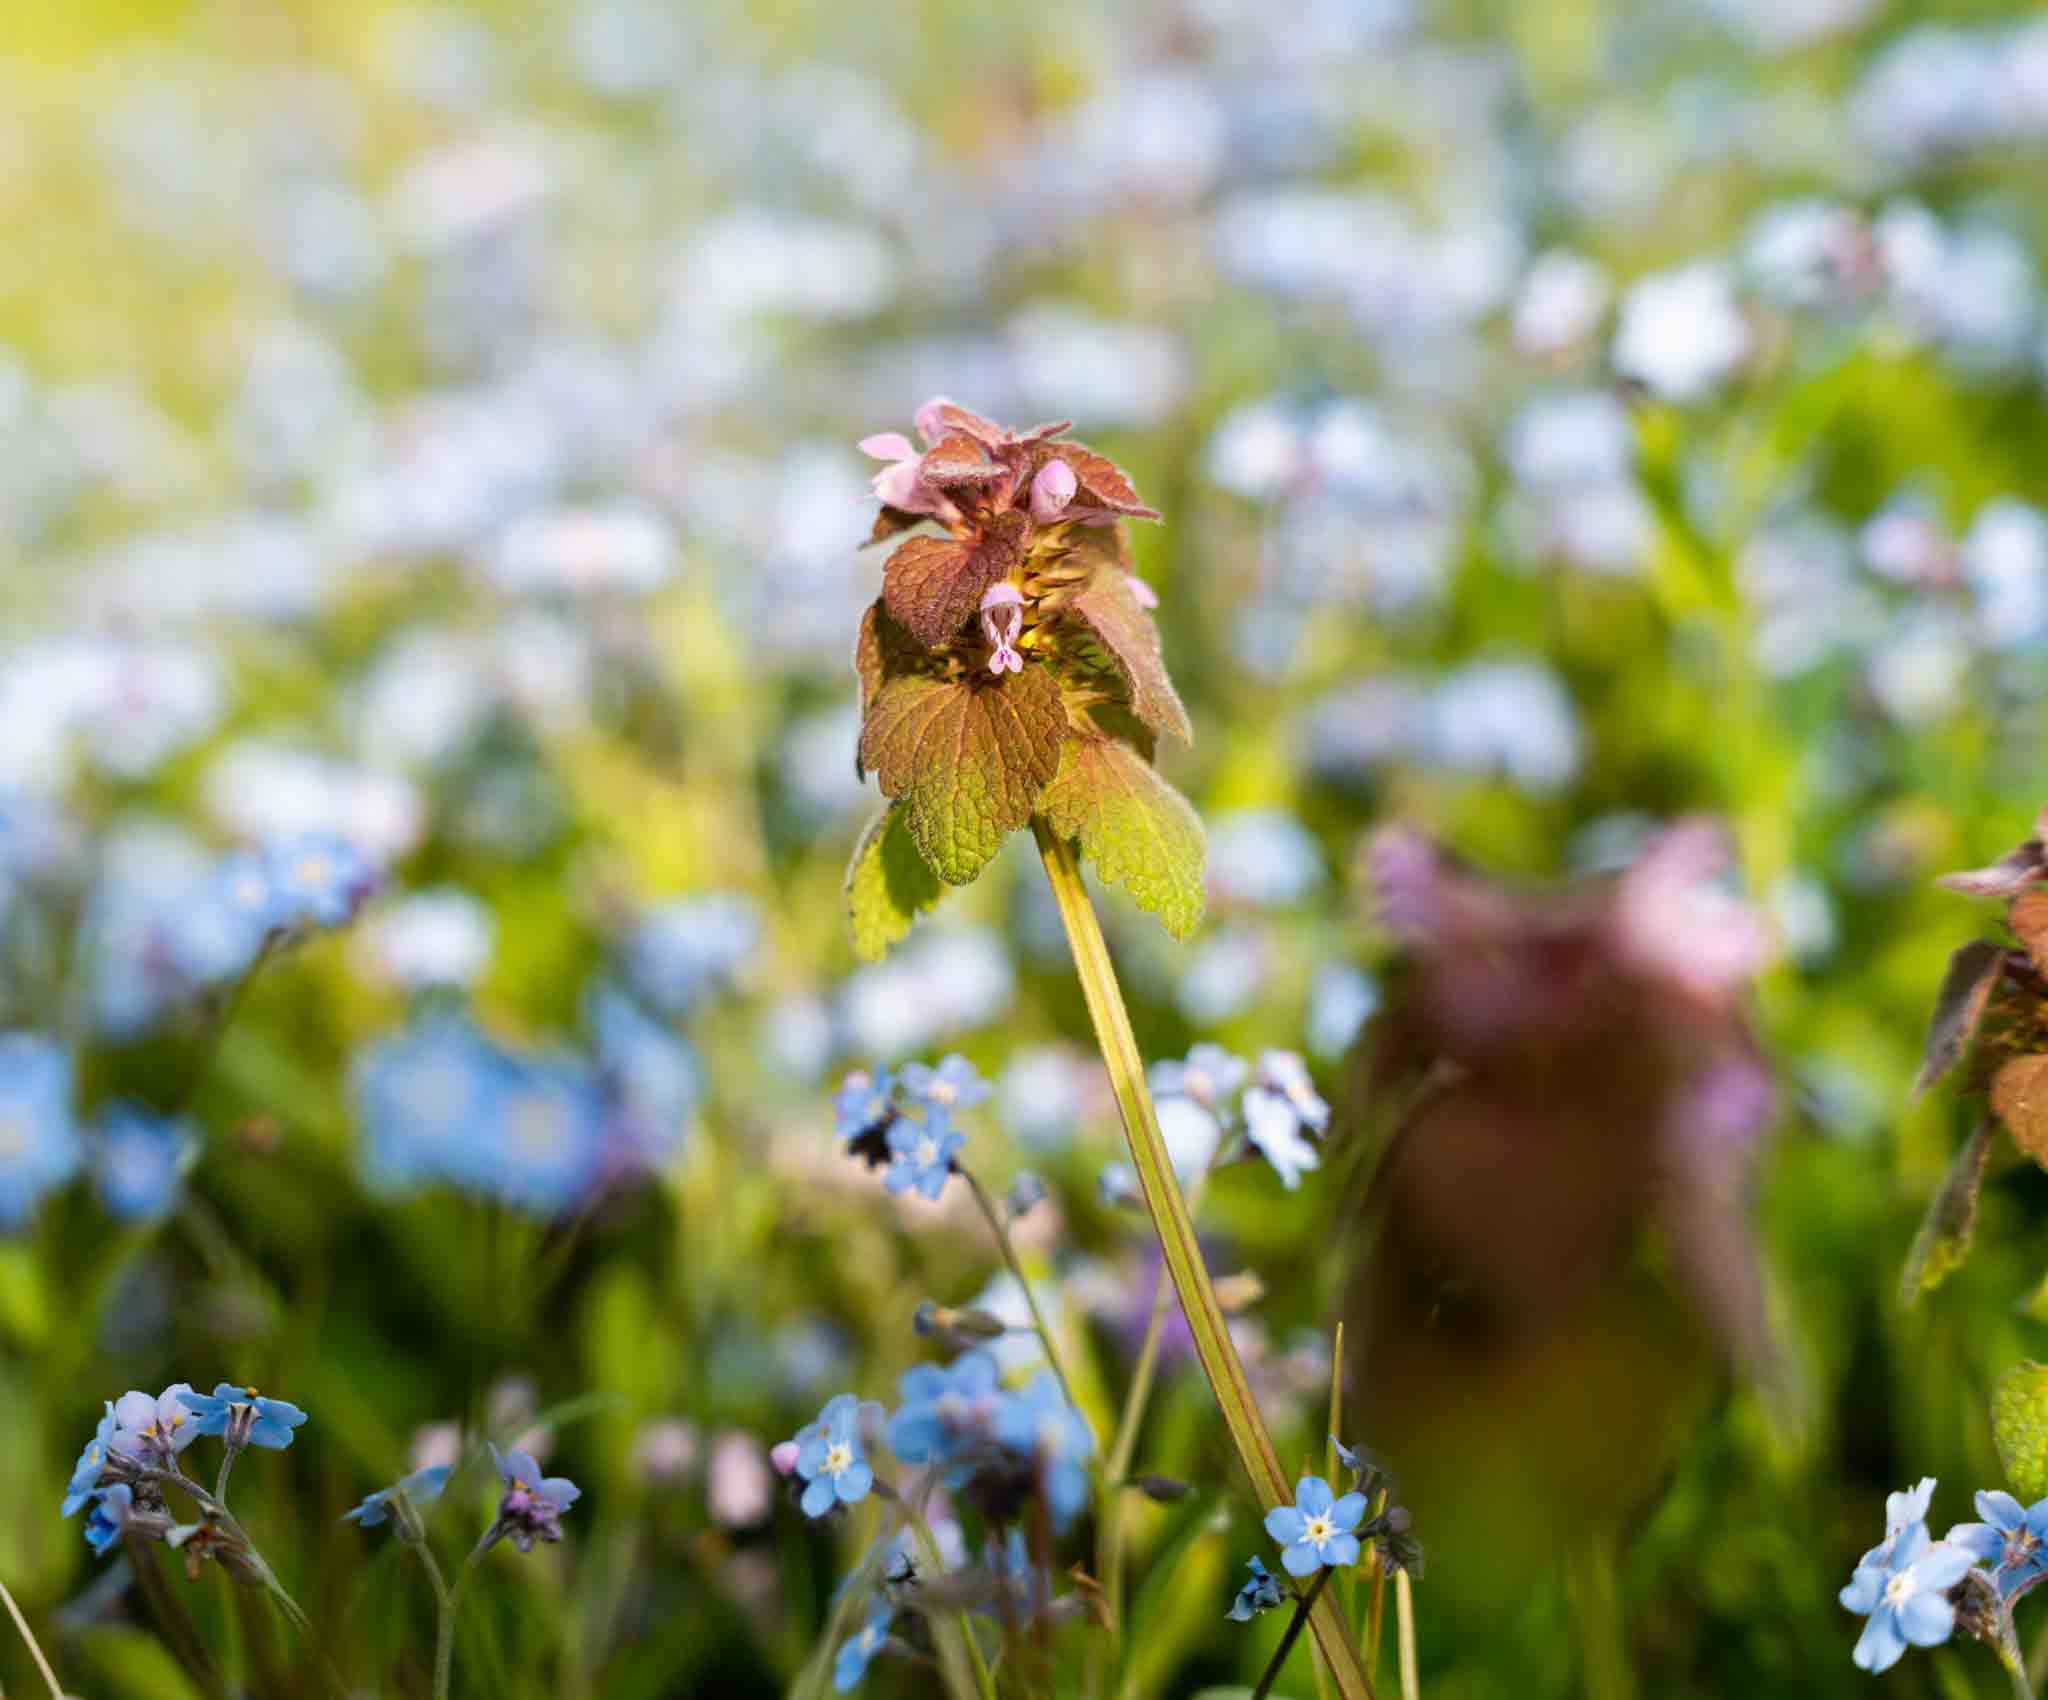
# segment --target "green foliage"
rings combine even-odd
[[[918,913],[935,905],[944,889],[919,852],[908,830],[906,805],[898,801],[875,815],[857,842],[846,875],[846,894],[856,954],[869,961],[878,960],[906,935]]]
[[[1089,736],[1069,739],[1057,774],[1041,800],[1040,810],[1056,832],[1074,841],[1104,882],[1122,889],[1178,939],[1188,938],[1200,923],[1204,904],[1204,833],[1193,807],[1134,750],[1110,738]]]
[[[1991,1408],[1993,1435],[2000,1461],[2013,1492],[2028,1504],[2048,1495],[2048,1365],[2024,1360],[2002,1375],[1993,1390]]]

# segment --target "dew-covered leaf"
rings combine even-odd
[[[1961,947],[1952,954],[1940,988],[1923,1049],[1923,1064],[1914,1086],[1914,1096],[1921,1095],[1944,1076],[1965,1054],[2000,979],[2004,952],[1993,942],[1978,939]]]
[[[2003,1064],[1992,1078],[1990,1093],[1993,1109],[2018,1146],[2043,1167],[2048,1169],[2048,1054],[2015,1057]]]
[[[845,886],[855,952],[865,960],[880,960],[909,930],[917,914],[935,905],[944,890],[909,836],[905,804],[896,801],[877,814],[863,832],[850,859]]]
[[[890,679],[875,702],[863,730],[863,758],[887,796],[904,799],[909,832],[931,870],[950,885],[971,882],[1008,834],[1027,823],[1041,794],[1057,771],[1067,723],[1059,690],[1047,669],[1035,666],[1005,677],[951,681],[915,676]]]
[[[2048,1494],[2048,1366],[2024,1360],[2002,1375],[1992,1393],[1991,1410],[1994,1442],[2010,1488],[2024,1502],[2031,1503]]]
[[[1057,775],[1039,803],[1041,814],[1060,836],[1075,840],[1102,880],[1124,890],[1142,907],[1156,915],[1174,938],[1187,938],[1203,914],[1205,841],[1200,819],[1188,802],[1131,748],[1112,739],[1083,737],[1068,741]]]
[[[1966,1260],[1972,1242],[1981,1187],[1991,1143],[1993,1124],[1983,1119],[1958,1152],[1924,1216],[1901,1276],[1900,1301],[1909,1306],[1937,1287]]]
[[[1106,566],[1099,568],[1086,588],[1068,606],[1074,617],[1083,622],[1120,671],[1129,689],[1132,711],[1156,733],[1173,735],[1185,743],[1193,741],[1190,721],[1164,664],[1157,629],[1148,611],[1139,604],[1122,569]]]

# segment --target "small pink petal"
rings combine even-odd
[[[1033,479],[1030,492],[1030,509],[1033,520],[1040,525],[1055,523],[1069,506],[1078,488],[1078,480],[1071,466],[1063,460],[1056,459],[1046,462]]]
[[[1134,574],[1128,574],[1127,582],[1133,596],[1140,606],[1148,610],[1156,610],[1159,605],[1159,598],[1157,593],[1146,581]]]
[[[941,395],[932,397],[918,409],[915,415],[916,428],[927,444],[935,443],[944,432],[938,416],[942,409],[955,405],[949,397]]]
[[[795,1470],[798,1455],[800,1448],[794,1439],[780,1442],[771,1449],[770,1458],[773,1465],[778,1474],[787,1477]]]
[[[862,452],[875,459],[889,461],[902,461],[916,458],[918,451],[908,438],[899,432],[883,432],[861,439],[858,446]]]

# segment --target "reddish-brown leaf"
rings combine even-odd
[[[878,512],[868,540],[870,545],[883,541],[913,527],[929,516],[914,514],[884,504]]]
[[[931,649],[952,641],[975,612],[986,589],[1013,569],[1021,559],[1031,522],[1020,510],[991,516],[974,542],[928,536],[909,538],[890,558],[884,569],[884,599],[887,609],[916,640]]]
[[[1923,1064],[1914,1086],[1915,1097],[1923,1093],[1950,1071],[1966,1052],[2001,977],[2004,952],[1991,941],[1977,940],[1962,946],[1951,955],[1939,992],[1923,1048]]]
[[[2013,931],[2037,968],[2048,974],[2048,888],[2035,888],[2022,893],[2012,904],[2008,918]]]
[[[1104,566],[1067,608],[1085,625],[1122,673],[1130,692],[1132,712],[1156,733],[1173,735],[1184,742],[1192,742],[1192,729],[1185,709],[1164,666],[1156,625],[1130,589],[1127,575],[1120,568]]]
[[[1050,453],[1066,462],[1074,470],[1079,488],[1075,500],[1077,506],[1100,508],[1128,516],[1156,520],[1161,517],[1157,511],[1141,502],[1128,476],[1111,461],[1078,443],[1055,443],[1050,446]]]
[[[922,482],[941,489],[995,481],[1005,475],[1007,469],[990,459],[983,445],[973,437],[963,433],[954,433],[945,437],[925,454],[920,464],[919,476]]]
[[[2044,1167],[2048,1167],[2048,1054],[2017,1057],[2003,1064],[1991,1082],[1992,1107],[2019,1147]]]
[[[975,439],[993,450],[1008,440],[1008,434],[1000,425],[953,403],[946,403],[937,408],[935,416],[938,424],[947,435],[958,433]]]
[[[1994,863],[1982,868],[1941,876],[1934,882],[1942,888],[1980,897],[2011,897],[2048,878],[2048,849],[2039,837],[2026,841]]]

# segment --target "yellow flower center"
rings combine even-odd
[[[853,1461],[851,1447],[844,1443],[833,1443],[829,1447],[823,1463],[823,1474],[835,1477],[850,1468]]]
[[[1330,1540],[1337,1533],[1332,1515],[1325,1514],[1310,1518],[1307,1524],[1304,1538],[1310,1543],[1320,1548]]]

